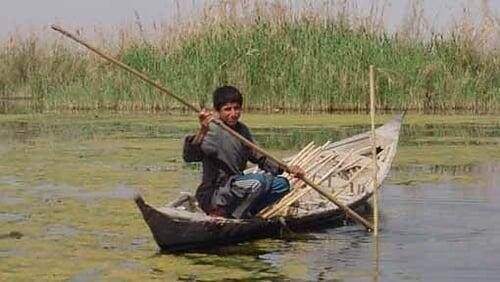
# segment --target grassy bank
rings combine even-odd
[[[406,33],[389,34],[377,26],[377,22],[355,21],[352,15],[341,13],[324,15],[313,8],[295,14],[285,6],[258,7],[235,14],[227,9],[239,4],[235,1],[227,1],[208,16],[200,18],[199,22],[176,29],[173,34],[158,30],[156,39],[146,39],[142,36],[133,36],[118,30],[120,40],[115,44],[99,43],[107,51],[127,64],[144,72],[178,94],[197,104],[210,106],[210,92],[220,84],[235,84],[245,93],[247,109],[271,111],[289,110],[308,111],[365,110],[368,105],[367,70],[369,63],[377,66],[378,107],[386,109],[408,109],[427,112],[457,110],[495,113],[499,111],[500,89],[500,51],[496,49],[484,49],[477,39],[477,32],[463,32],[458,28],[445,35],[435,35],[425,39],[412,34],[413,28],[408,28]],[[66,109],[101,109],[161,111],[179,108],[178,104],[85,51],[76,48],[62,39],[47,44],[41,37],[34,36],[24,40],[4,42],[0,49],[0,106],[3,111],[40,111]],[[27,98],[21,101],[9,101],[16,98]]]

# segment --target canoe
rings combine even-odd
[[[246,219],[233,219],[209,216],[199,210],[193,197],[187,194],[182,195],[178,200],[159,208],[148,205],[140,195],[135,196],[135,201],[156,242],[162,251],[182,251],[238,242],[271,235],[286,231],[298,231],[305,230],[321,225],[345,221],[346,215],[337,206],[301,182],[291,178],[293,190],[274,206],[263,211],[256,218]],[[301,165],[306,171],[306,176],[333,194],[341,202],[352,209],[359,209],[364,206],[373,194],[373,163],[371,155],[371,132],[368,131],[337,142],[328,142],[321,146],[315,146],[311,143],[295,155],[284,159],[284,163]],[[400,130],[404,115],[402,112],[392,120],[376,129],[377,163],[377,184],[379,188],[388,173],[396,153]],[[251,168],[245,172],[260,172],[255,168]]]

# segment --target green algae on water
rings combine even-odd
[[[0,280],[69,280],[73,279],[132,280],[163,280],[167,279],[188,280],[216,280],[222,277],[235,280],[300,280],[308,277],[300,258],[272,262],[262,258],[260,254],[272,253],[288,242],[269,239],[232,247],[215,254],[204,253],[180,255],[158,254],[158,249],[132,199],[134,193],[140,193],[155,206],[160,206],[177,197],[180,191],[194,192],[200,178],[199,167],[184,165],[181,154],[182,139],[186,134],[195,132],[198,126],[195,115],[175,116],[158,114],[94,113],[0,116],[0,131],[3,137],[0,141],[0,189],[4,200],[0,201],[0,214],[10,214],[0,226]],[[482,163],[500,161],[499,124],[494,117],[422,116],[410,114],[405,122],[396,157],[387,183],[410,184],[450,180],[475,184],[481,177],[473,171]],[[282,157],[295,153],[300,147],[313,140],[318,144],[331,138],[340,139],[369,129],[369,120],[367,115],[322,115],[244,114],[244,120],[255,131],[257,142],[277,156]],[[377,124],[389,120],[391,115],[378,116]],[[22,236],[1,236],[6,234],[22,234]]]

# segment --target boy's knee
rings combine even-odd
[[[282,193],[287,193],[290,189],[290,185],[288,179],[284,177],[278,176],[273,181],[274,186],[273,189],[275,192]]]

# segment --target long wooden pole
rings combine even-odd
[[[371,128],[372,150],[373,169],[372,170],[372,184],[374,196],[374,202],[373,206],[374,220],[373,218],[374,224],[374,236],[378,236],[378,229],[379,221],[378,214],[379,216],[378,209],[378,195],[377,174],[378,168],[377,163],[376,146],[375,123],[375,94],[374,71],[374,66],[370,64],[369,69],[370,95],[370,106]]]
[[[145,82],[155,87],[165,94],[172,97],[194,111],[200,112],[201,110],[180,97],[174,94],[157,82],[150,79],[142,73],[111,57],[105,54],[101,51],[85,42],[62,28],[53,24],[51,28],[70,38],[76,42],[84,46],[98,55],[119,67],[133,74]],[[322,195],[340,208],[346,215],[365,226],[369,230],[373,230],[372,224],[363,218],[354,211],[336,199],[328,192],[305,177],[300,177],[300,179],[313,188]],[[260,153],[276,163],[289,174],[291,171],[287,164],[277,159],[270,154],[242,136],[220,120],[215,119],[212,121],[222,128],[227,131],[245,145],[254,150]]]

